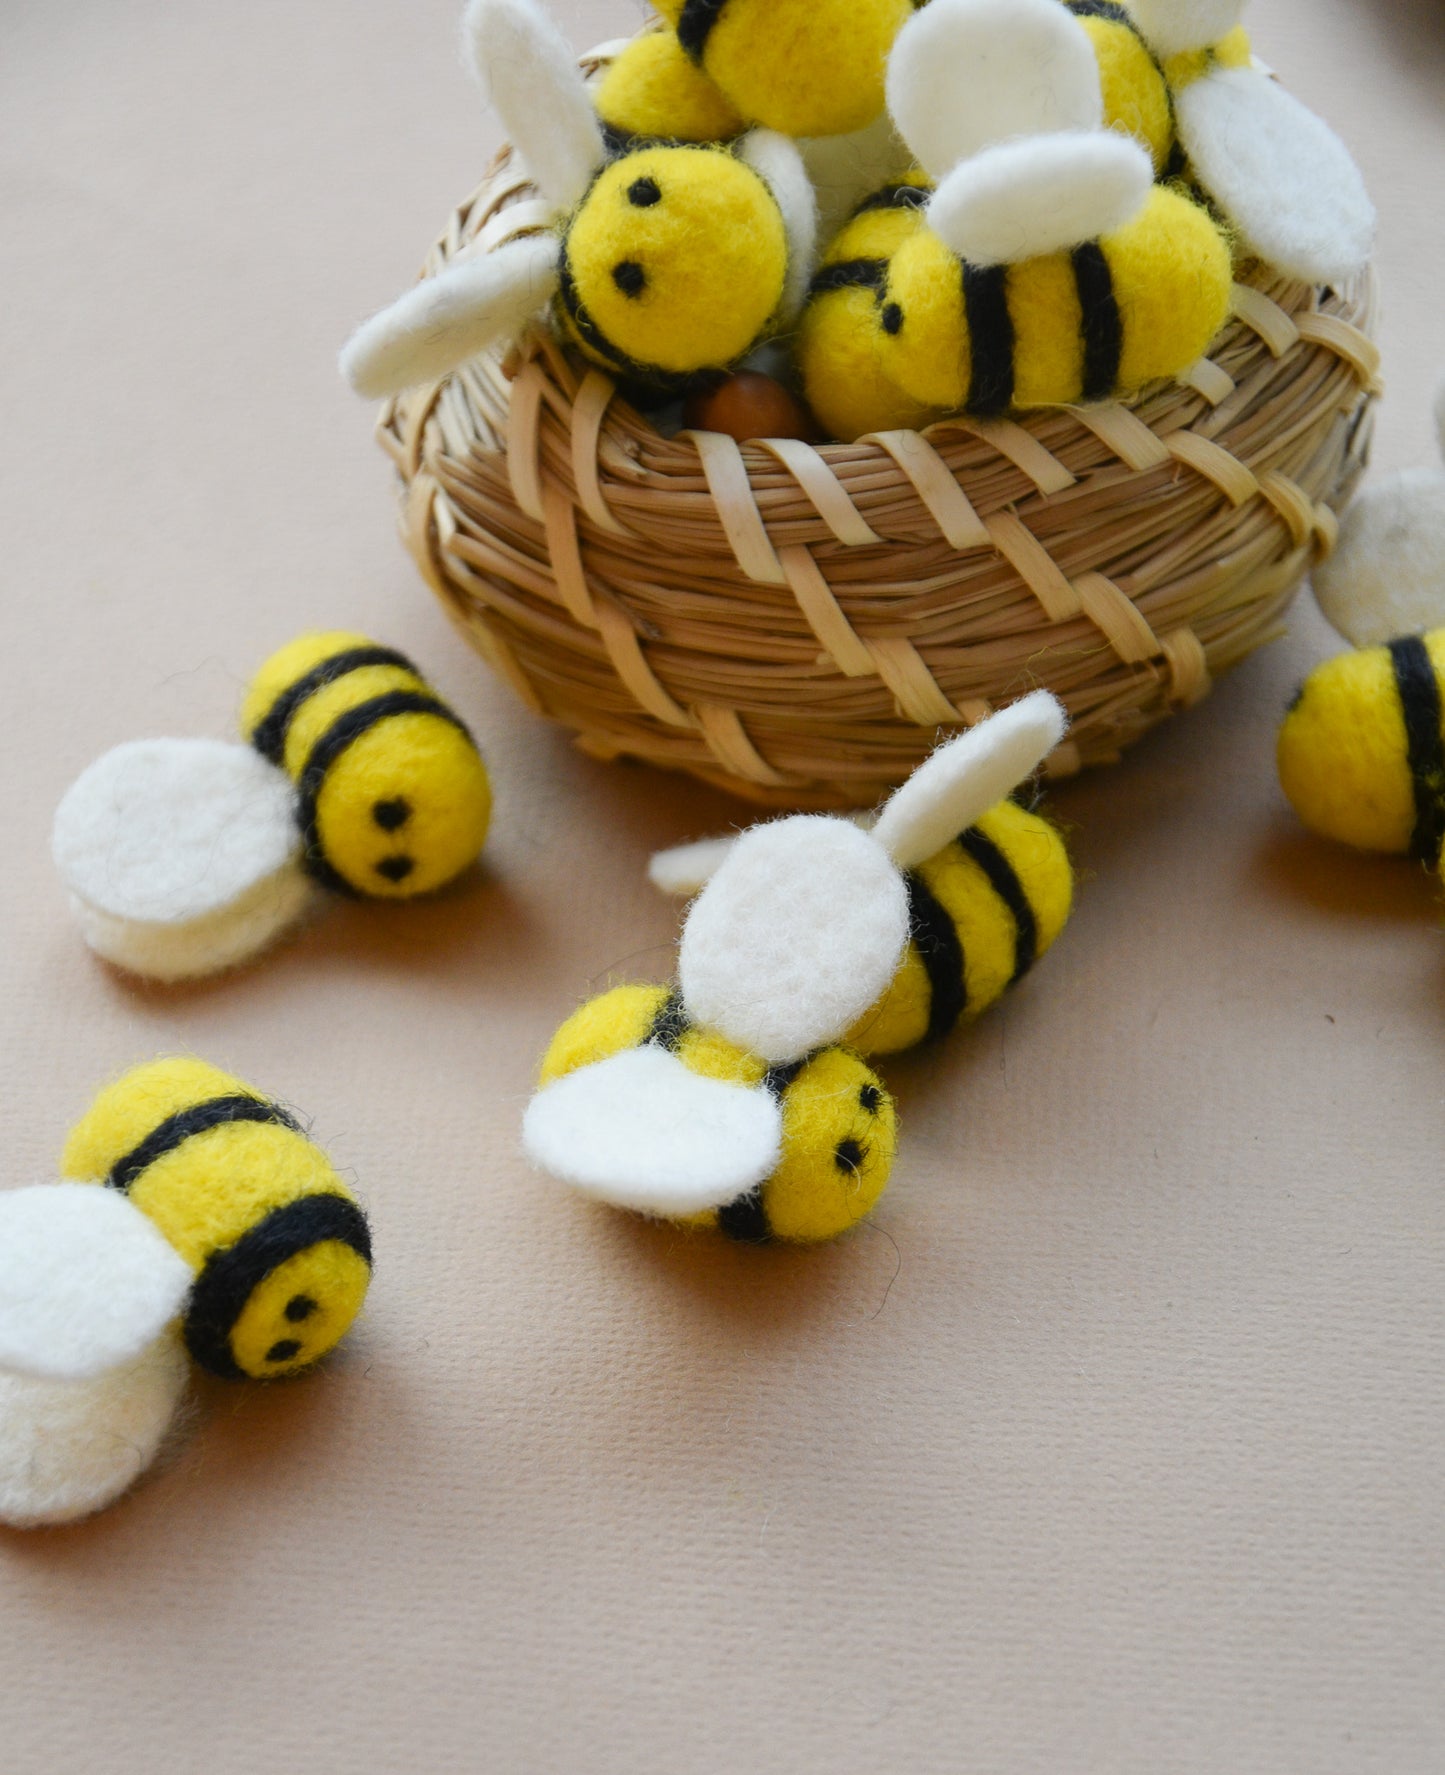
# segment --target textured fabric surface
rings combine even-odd
[[[1291,691],[1339,643],[1303,597],[1289,632],[1126,758],[1050,796],[1080,869],[1076,913],[1046,962],[970,1031],[883,1066],[904,1130],[892,1180],[868,1227],[823,1248],[758,1250],[648,1224],[538,1182],[517,1149],[539,1057],[570,1010],[617,979],[668,979],[681,913],[644,878],[651,852],[748,822],[749,809],[686,781],[585,760],[484,673],[396,542],[392,471],[334,363],[348,326],[405,284],[499,139],[457,66],[455,0],[251,0],[243,9],[111,0],[8,0],[0,10],[0,346],[9,421],[0,443],[7,707],[0,1001],[5,1182],[41,1180],[99,1080],[148,1055],[193,1050],[306,1107],[315,1137],[365,1194],[379,1261],[362,1323],[317,1373],[280,1387],[197,1382],[201,1421],[176,1457],[92,1523],[0,1541],[0,1738],[6,1775],[451,1771],[552,1775],[1437,1775],[1445,1756],[1441,1471],[1445,1469],[1441,914],[1418,868],[1312,839],[1279,792],[1272,744]],[[153,732],[235,738],[234,707],[259,660],[302,627],[360,629],[408,653],[478,734],[498,793],[483,869],[424,905],[338,904],[258,969],[170,993],[130,990],[76,941],[46,847],[55,804],[82,767],[119,738]],[[1422,0],[1254,0],[1258,49],[1357,151],[1381,208],[1385,377],[1376,470],[1425,462],[1434,448],[1426,395],[1442,359],[1445,20]],[[568,0],[557,12],[578,47],[632,28],[631,0]]]

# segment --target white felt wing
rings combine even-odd
[[[705,885],[717,871],[736,843],[736,834],[720,838],[699,841],[655,853],[648,864],[648,879],[662,893],[678,897],[692,897]]]
[[[756,128],[743,137],[738,148],[739,156],[765,181],[779,206],[788,245],[788,270],[780,317],[785,324],[794,321],[805,303],[817,253],[817,202],[809,173],[800,151],[790,139],[774,131]]]
[[[1157,57],[1164,59],[1183,53],[1200,50],[1218,43],[1239,25],[1245,10],[1245,0],[1130,0],[1129,11],[1138,29]]]
[[[908,935],[908,894],[900,874],[873,838],[843,819],[804,815],[753,827],[739,837],[690,910],[681,936],[678,977],[684,1005],[692,1019],[774,1064],[788,1062],[841,1037],[881,995],[898,967]]]
[[[781,1112],[769,1091],[696,1075],[660,1046],[630,1049],[560,1078],[535,1094],[523,1118],[523,1147],[529,1159],[542,1170],[586,1194],[619,1207],[666,1217],[686,1216],[726,1205],[764,1181],[778,1165],[781,1151]]]
[[[152,1464],[178,1416],[190,1366],[178,1336],[164,1335],[133,1360],[87,1381],[49,1381],[0,1372],[0,1522],[20,1529],[75,1521],[113,1502]]]
[[[179,1312],[195,1279],[191,1269],[146,1216],[119,1193],[99,1184],[57,1183],[0,1193],[0,1369],[51,1380],[88,1379],[136,1358]]]
[[[521,151],[540,191],[558,210],[569,210],[579,201],[607,155],[603,133],[572,49],[550,17],[531,0],[472,0],[466,12],[464,29],[479,82],[501,119],[511,142]]]
[[[980,267],[1012,263],[1063,251],[1112,233],[1135,215],[1147,199],[1154,178],[1149,154],[1135,141],[1115,132],[1095,130],[1037,136],[988,148],[944,178],[926,207],[929,225],[958,256]]]
[[[60,802],[53,828],[53,855],[86,939],[99,954],[136,973],[159,980],[195,977],[235,963],[263,947],[303,916],[317,892],[303,866],[303,841],[295,816],[295,789],[285,774],[250,747],[199,738],[131,741],[105,754],[85,770]]]
[[[895,41],[887,73],[888,106],[900,132],[921,167],[936,180],[992,143],[1044,132],[1094,129],[1103,123],[1103,104],[1097,61],[1086,31],[1057,0],[933,0],[909,19]]]
[[[1377,217],[1359,170],[1336,132],[1261,70],[1253,68],[1217,68],[1174,96],[1178,133],[1198,181],[1237,229],[1244,247],[1279,272],[1313,284],[1345,280],[1365,268],[1372,251]]]
[[[887,801],[871,834],[902,869],[913,868],[931,858],[1028,777],[1063,738],[1068,720],[1062,705],[1049,692],[1033,692],[939,747]]]
[[[552,233],[520,237],[476,258],[457,262],[418,284],[358,328],[341,351],[340,371],[356,392],[368,398],[382,399],[419,383],[439,379],[500,340],[518,333],[546,305],[557,285],[559,244]]]

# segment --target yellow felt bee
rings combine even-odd
[[[1048,820],[1010,800],[1004,800],[906,874],[910,938],[895,976],[880,998],[846,1034],[847,1045],[866,1057],[895,1053],[945,1036],[962,1021],[972,1021],[1017,983],[1055,942],[1072,909],[1073,872],[1062,836]],[[654,884],[672,894],[698,892],[728,852],[730,840],[681,847],[654,856],[649,872]]]
[[[1095,56],[1081,24],[1053,0],[934,0],[901,31],[888,70],[890,105],[909,146],[936,185],[922,219],[891,254],[854,356],[868,355],[879,377],[927,410],[993,416],[1011,409],[1112,399],[1183,372],[1205,351],[1228,315],[1233,282],[1229,249],[1210,216],[1176,189],[1154,186],[1150,157],[1135,141],[1102,126],[1102,98]],[[832,367],[825,353],[809,365],[805,385],[810,401],[827,403]],[[966,109],[950,103],[960,89],[978,96]]]
[[[1102,81],[1105,115],[1110,127],[1126,129],[1144,141],[1161,176],[1186,171],[1228,220],[1244,256],[1254,256],[1287,275],[1312,283],[1340,281],[1360,271],[1370,257],[1376,216],[1360,174],[1340,138],[1256,63],[1242,20],[1246,0],[1131,0],[1127,8],[1107,0],[1065,0],[1094,43]]]
[[[871,1016],[928,935],[914,924],[914,882],[959,834],[972,828],[1057,745],[1066,723],[1059,703],[1037,691],[943,746],[895,793],[869,831],[839,817],[799,816],[753,827],[709,860],[709,874],[683,925],[675,990],[624,987],[582,1007],[555,1037],[524,1121],[523,1146],[537,1167],[598,1200],[666,1219],[717,1226],[734,1237],[812,1242],[838,1235],[866,1216],[887,1183],[897,1128],[892,1100],[863,1059],[843,1043],[861,1033],[888,1047],[891,1035]],[[913,986],[897,1002],[891,1041],[903,1046],[911,1014],[942,1023],[950,1010]],[[940,967],[935,977],[955,1007],[960,985]]]
[[[52,850],[84,936],[96,952],[135,974],[162,980],[196,977],[233,965],[274,940],[313,907],[319,889],[383,899],[406,899],[438,889],[472,863],[482,848],[490,819],[491,793],[486,768],[467,729],[404,656],[357,633],[304,634],[265,661],[247,693],[241,716],[249,747],[211,740],[145,739],[114,748],[88,767],[63,798],[55,818]]]
[[[514,236],[425,280],[359,329],[342,352],[342,371],[360,393],[378,397],[445,374],[535,318],[549,303],[559,331],[588,358],[638,390],[677,394],[716,379],[797,316],[810,270],[815,226],[813,193],[799,153],[781,135],[755,130],[733,144],[645,144],[614,155],[568,44],[531,0],[473,0],[468,17],[478,72],[543,197],[511,224]]]
[[[1445,824],[1445,628],[1422,635],[1408,635],[1326,660],[1308,676],[1286,715],[1278,736],[1277,759],[1281,784],[1296,812],[1312,831],[1359,849],[1412,856],[1432,868],[1440,865]]]
[[[883,113],[886,60],[898,32],[921,0],[658,0],[657,9],[672,30],[642,36],[621,53],[604,79],[597,109],[609,126],[637,135],[716,139],[751,123],[797,138],[839,135],[864,129]]]
[[[138,1066],[103,1090],[65,1143],[60,1183],[0,1193],[0,1520],[22,1525],[67,1520],[111,1502],[150,1462],[174,1421],[185,1383],[185,1355],[225,1379],[290,1377],[313,1364],[339,1344],[361,1309],[371,1275],[371,1240],[365,1216],[347,1187],[289,1109],[202,1061],[179,1057]]]

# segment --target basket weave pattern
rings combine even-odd
[[[1204,696],[1213,676],[1274,635],[1304,572],[1334,544],[1335,512],[1364,464],[1379,358],[1372,340],[1374,278],[1324,293],[1259,272],[1237,287],[1234,318],[1189,378],[1134,401],[878,435],[849,446],[766,440],[741,446],[721,434],[661,435],[617,395],[609,377],[566,354],[545,331],[396,400],[384,411],[379,434],[403,480],[402,532],[423,573],[488,662],[533,709],[569,725],[592,756],[638,756],[776,806],[864,805],[904,778],[947,727],[972,722],[1039,683],[1065,700],[1074,726],[1048,767],[1055,776],[1110,759],[1165,715]],[[426,270],[537,228],[543,220],[521,158],[505,150],[481,189],[455,213]]]

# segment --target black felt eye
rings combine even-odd
[[[657,183],[651,177],[640,177],[631,184],[627,192],[628,201],[634,206],[641,208],[651,207],[661,201],[661,192]]]
[[[870,1083],[861,1087],[859,1094],[859,1099],[861,1107],[870,1114],[876,1114],[882,1105],[882,1093],[879,1087]]]
[[[860,1143],[850,1137],[839,1142],[835,1150],[835,1164],[840,1170],[856,1174],[862,1165],[864,1152]]]
[[[389,881],[398,884],[407,878],[415,869],[415,859],[405,855],[389,856],[376,864],[377,872]]]
[[[629,298],[638,296],[646,286],[646,276],[642,266],[635,261],[625,260],[614,266],[612,272],[613,280],[620,291]]]
[[[896,336],[902,329],[904,317],[901,307],[895,302],[889,302],[882,309],[881,322],[884,329],[889,335]]]
[[[378,801],[372,807],[372,817],[376,824],[385,831],[393,831],[404,825],[411,815],[412,810],[410,805],[402,796]]]

